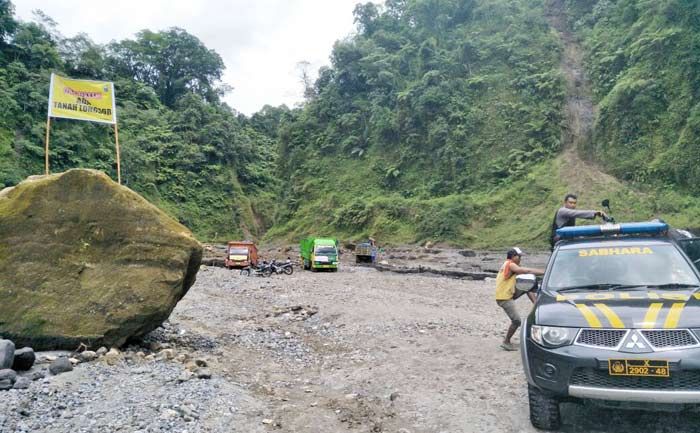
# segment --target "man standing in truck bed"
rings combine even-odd
[[[577,202],[577,196],[570,193],[565,196],[563,205],[555,214],[552,225],[552,229],[550,237],[550,243],[552,251],[554,246],[559,239],[555,231],[563,227],[576,226],[576,218],[593,219],[598,216],[605,216],[604,212],[597,210],[576,210]]]

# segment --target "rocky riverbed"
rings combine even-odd
[[[28,389],[0,391],[0,432],[9,432],[311,432],[534,432],[529,422],[526,385],[518,353],[500,351],[499,346],[507,318],[493,302],[493,280],[474,281],[421,274],[403,275],[345,264],[338,273],[315,273],[296,270],[292,276],[242,277],[236,272],[217,267],[202,267],[195,284],[163,327],[109,357],[77,364],[72,371],[30,382]],[[675,414],[615,411],[565,403],[563,407],[564,432],[695,431],[700,418],[696,413]],[[522,314],[526,314],[531,304],[524,297],[517,301]],[[46,368],[39,360],[34,370]]]

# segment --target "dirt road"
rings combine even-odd
[[[307,432],[311,433],[370,432],[412,433],[463,432],[535,432],[529,422],[525,380],[518,353],[502,351],[498,346],[507,321],[493,300],[493,281],[467,281],[435,276],[395,274],[362,267],[346,266],[336,273],[295,272],[292,276],[242,277],[237,272],[215,267],[202,267],[195,285],[175,309],[168,322],[110,362],[103,359],[79,365],[73,371],[33,382],[27,390],[0,391],[0,432],[178,432]],[[697,431],[698,414],[619,412],[565,403],[563,407],[563,432]],[[209,365],[206,374],[199,370],[194,378],[186,369],[193,359]],[[523,297],[518,302],[522,315],[531,307]]]
[[[189,333],[204,335],[219,343],[215,350],[222,354],[212,367],[220,374],[227,374],[250,390],[262,409],[259,415],[248,417],[251,432],[265,420],[271,428],[292,432],[534,432],[529,422],[525,382],[518,354],[499,350],[505,319],[492,299],[493,282],[381,273],[368,268],[345,267],[338,273],[298,272],[289,277],[274,275],[271,279],[244,277],[220,268],[205,268],[193,290],[178,306],[171,322]],[[563,409],[564,431],[694,431],[698,416],[634,412],[616,412],[566,403]],[[527,313],[528,301],[520,299],[521,313]]]

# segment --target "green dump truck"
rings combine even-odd
[[[337,272],[339,259],[338,242],[335,238],[321,238],[309,237],[302,240],[300,244],[301,262],[304,269],[316,270],[321,269],[329,269]]]

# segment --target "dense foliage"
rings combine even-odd
[[[700,184],[696,181],[700,175],[700,3],[695,0],[568,0],[567,4],[572,26],[587,49],[587,68],[594,84],[600,112],[595,135],[590,147],[613,173],[625,179],[682,189],[694,194],[700,193]]]
[[[43,173],[45,123],[50,72],[56,72],[76,78],[104,79],[115,82],[120,139],[122,150],[122,178],[124,183],[173,215],[203,238],[224,238],[236,236],[260,235],[270,224],[276,184],[274,177],[274,140],[221,102],[219,98],[227,89],[218,82],[224,67],[221,57],[184,30],[175,28],[160,32],[142,31],[135,38],[103,46],[94,43],[84,34],[71,38],[61,37],[50,18],[44,16],[37,22],[19,22],[13,18],[11,2],[0,0],[0,187],[13,185],[29,175]],[[113,131],[105,125],[57,119],[52,122],[50,155],[52,172],[78,167],[101,169],[116,179]]]
[[[524,176],[535,164],[553,157],[560,149],[563,82],[559,67],[559,46],[546,21],[542,0],[387,0],[382,10],[370,3],[358,6],[354,12],[359,34],[335,44],[331,68],[322,69],[313,94],[305,107],[280,127],[281,169],[292,180],[285,202],[289,224],[276,228],[274,234],[300,233],[313,228],[357,236],[373,233],[389,238],[412,242],[433,238],[452,241],[469,240],[465,230],[476,212],[465,195],[498,187]]]
[[[612,198],[618,219],[663,217],[680,226],[697,227],[700,167],[700,4],[694,0],[388,0],[381,5],[359,4],[354,13],[358,32],[334,44],[330,67],[323,67],[315,84],[303,76],[305,101],[301,108],[267,107],[247,119],[221,102],[223,60],[185,30],[141,31],[132,39],[99,46],[86,35],[62,38],[49,17],[39,16],[38,22],[17,22],[9,0],[0,0],[0,188],[43,171],[43,145],[49,74],[53,71],[71,76],[112,80],[116,86],[125,183],[182,221],[207,240],[248,235],[293,241],[312,233],[354,239],[373,235],[383,242],[421,242],[428,239],[478,247],[546,245],[553,211],[567,191],[579,193],[583,207],[596,207],[602,198]],[[563,10],[586,53],[585,61],[599,113],[593,136],[578,150],[594,163],[583,163],[569,143],[561,143],[566,88],[561,66],[564,44],[547,21]],[[113,141],[109,128],[96,124],[58,120],[52,125],[52,170],[59,171],[74,167],[96,167],[115,177]],[[596,163],[619,178],[605,175]]]

